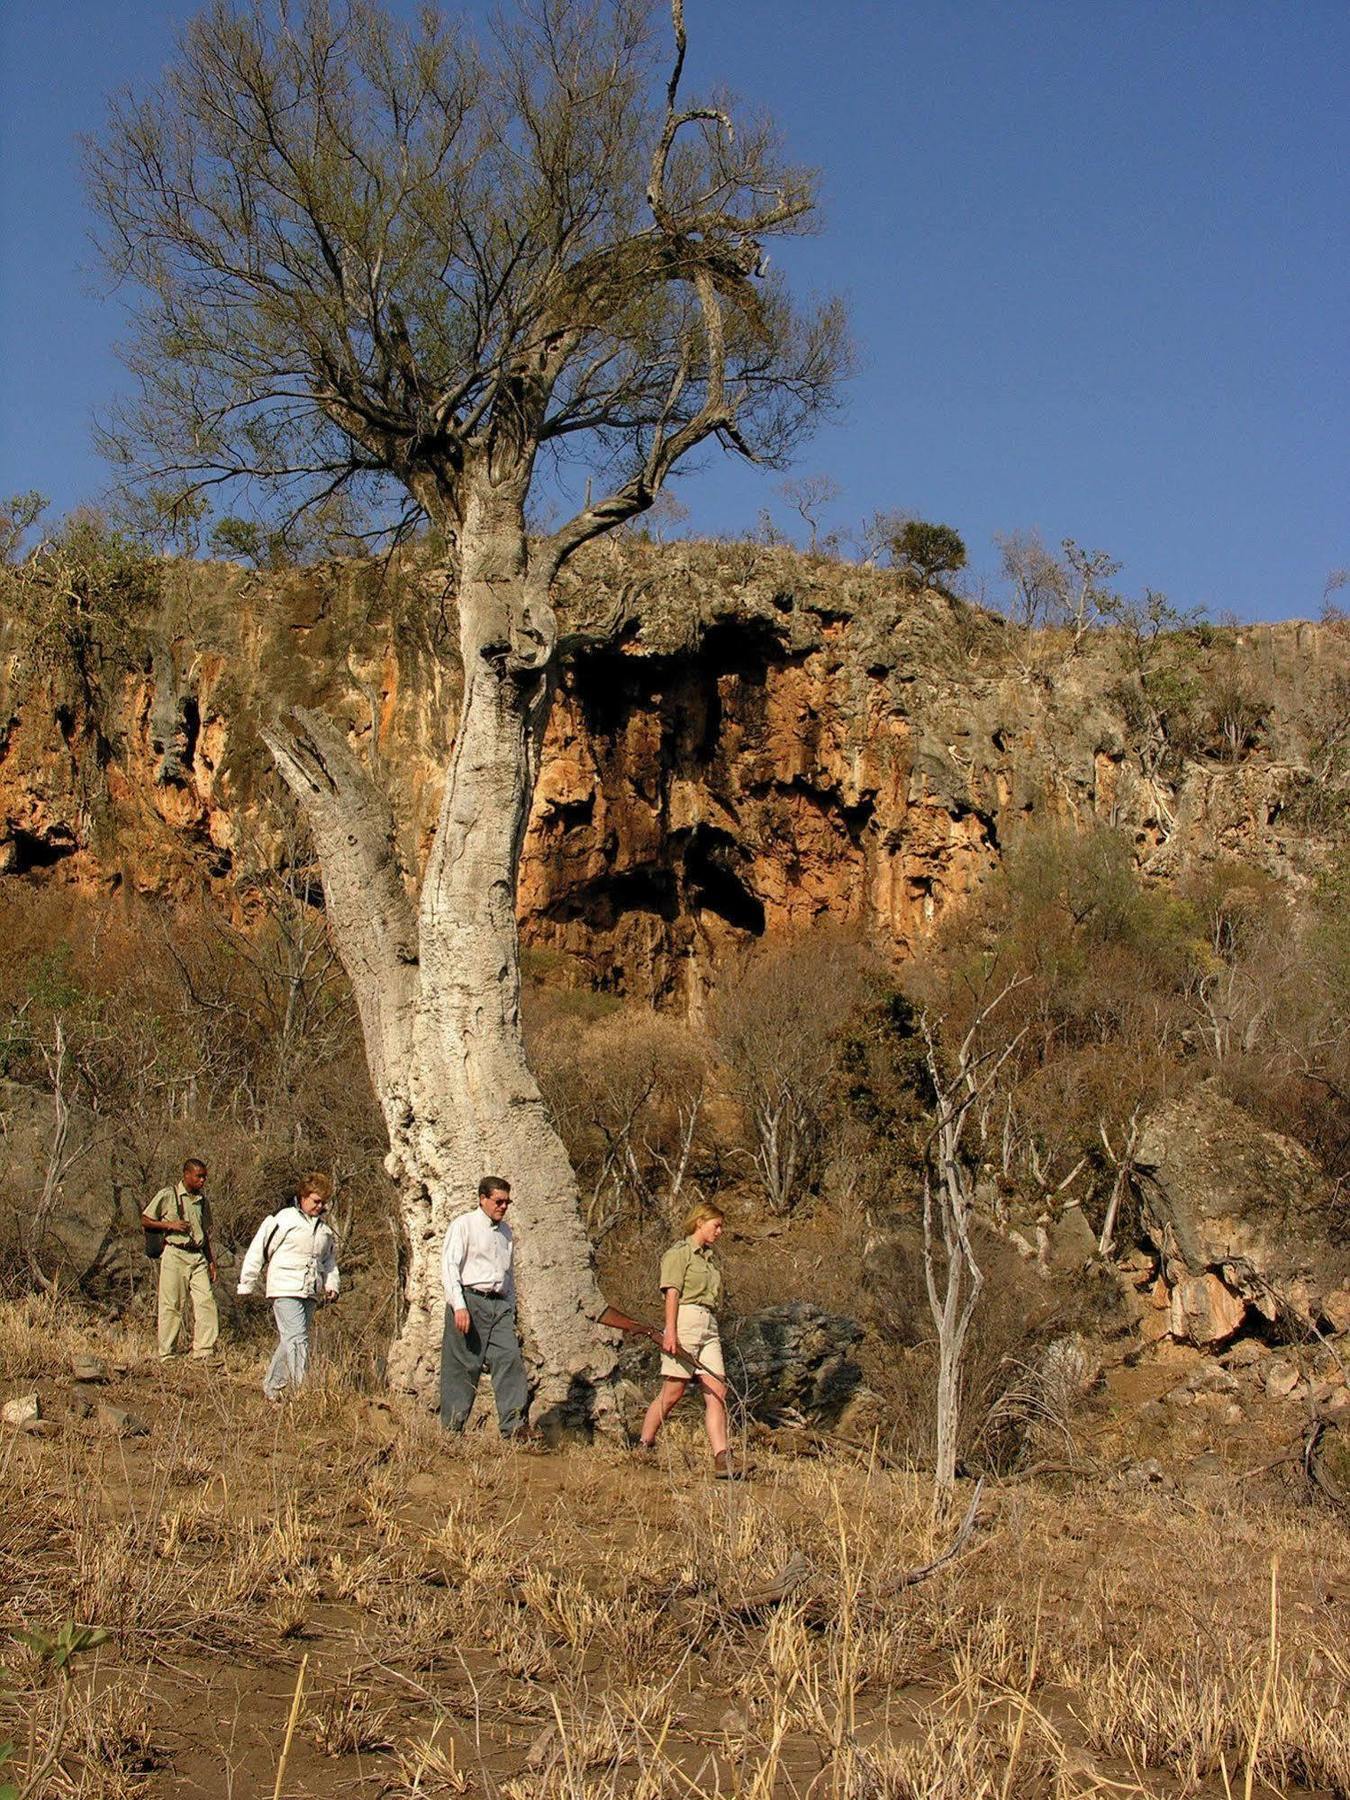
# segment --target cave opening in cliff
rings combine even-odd
[[[742,853],[729,834],[700,823],[691,833],[684,854],[684,883],[687,900],[692,910],[710,910],[732,927],[760,937],[765,929],[765,911],[762,903],[746,886],[730,864]]]
[[[51,867],[74,853],[78,846],[73,837],[62,836],[55,832],[45,838],[18,828],[11,831],[6,851],[7,868],[3,871],[9,875],[20,876]]]

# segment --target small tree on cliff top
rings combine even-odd
[[[300,711],[267,733],[280,770],[308,812],[323,867],[329,919],[360,1008],[371,1075],[385,1114],[410,1248],[406,1318],[390,1364],[396,1383],[427,1394],[435,1382],[439,1327],[438,1237],[485,1167],[513,1177],[524,1259],[523,1303],[546,1403],[592,1411],[613,1357],[589,1321],[598,1306],[571,1170],[525,1064],[520,1038],[515,899],[518,858],[555,676],[554,580],[580,546],[645,511],[680,459],[709,442],[776,465],[830,396],[847,354],[838,306],[803,313],[763,271],[763,239],[809,228],[815,208],[811,177],[783,163],[771,128],[678,99],[686,43],[682,0],[673,0],[674,64],[667,68],[655,0],[524,0],[480,51],[434,11],[405,28],[368,0],[269,6],[214,5],[190,26],[159,91],[117,101],[88,167],[112,265],[142,289],[130,359],[139,393],[108,434],[131,476],[190,498],[212,488],[270,490],[292,515],[346,493],[366,506],[391,492],[441,531],[452,548],[465,691],[440,816],[415,908],[396,856],[390,806],[332,723]],[[598,475],[598,493],[544,539],[526,536],[526,503],[539,468],[584,463]]]

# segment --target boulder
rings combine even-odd
[[[724,1335],[728,1377],[735,1392],[742,1396],[751,1415],[774,1424],[788,1413],[827,1423],[833,1423],[862,1381],[862,1373],[850,1353],[863,1334],[861,1325],[852,1318],[827,1313],[805,1302],[794,1302],[764,1309],[736,1320]]]
[[[1273,1359],[1264,1369],[1264,1385],[1267,1396],[1273,1399],[1287,1398],[1294,1393],[1299,1384],[1300,1378],[1297,1368],[1282,1359]]]
[[[1217,1275],[1207,1272],[1201,1276],[1183,1278],[1171,1291],[1169,1326],[1170,1336],[1204,1346],[1224,1343],[1236,1333],[1246,1317],[1247,1309],[1245,1302],[1227,1288]]]
[[[100,1384],[106,1383],[109,1378],[107,1367],[99,1358],[88,1356],[79,1356],[72,1359],[72,1376],[77,1383]]]
[[[149,1435],[150,1427],[135,1414],[125,1409],[103,1402],[97,1407],[96,1416],[97,1422],[102,1429],[121,1438],[129,1438]]]
[[[1063,1274],[1076,1272],[1091,1264],[1097,1256],[1097,1236],[1076,1203],[1065,1206],[1059,1217],[1046,1230],[1042,1263],[1047,1273]]]
[[[1271,1325],[1302,1335],[1312,1328],[1336,1328],[1326,1309],[1338,1310],[1346,1263],[1334,1190],[1313,1158],[1294,1140],[1264,1127],[1221,1094],[1213,1083],[1205,1083],[1187,1096],[1158,1108],[1145,1122],[1135,1151],[1143,1228],[1158,1251],[1169,1296],[1169,1333],[1182,1341],[1209,1346],[1225,1343],[1246,1323],[1249,1309]]]

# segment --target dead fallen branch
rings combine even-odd
[[[802,1585],[812,1573],[812,1564],[802,1551],[794,1550],[779,1574],[763,1587],[753,1590],[728,1606],[728,1611],[739,1618],[781,1602]]]
[[[967,1545],[974,1529],[985,1480],[981,1477],[957,1532],[945,1550],[929,1562],[893,1577],[874,1590],[873,1599],[883,1598],[927,1580],[953,1561]]]

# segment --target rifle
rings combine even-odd
[[[645,1336],[657,1344],[664,1354],[663,1333],[650,1323],[630,1317],[613,1307],[606,1307],[599,1317],[597,1322],[602,1326],[621,1331]],[[695,1373],[701,1372],[726,1386],[726,1378],[707,1367],[698,1356],[680,1346],[675,1353],[676,1359],[685,1364]]]

